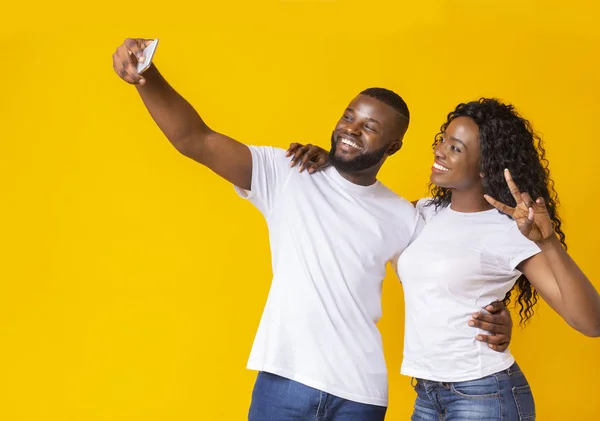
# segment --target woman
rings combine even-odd
[[[434,141],[434,162],[431,175],[431,198],[419,200],[416,206],[427,223],[420,234],[398,259],[397,272],[403,283],[406,305],[404,355],[401,373],[417,379],[415,387],[417,394],[412,421],[436,421],[440,419],[467,420],[535,420],[535,408],[533,396],[527,380],[509,352],[499,353],[474,340],[463,321],[488,302],[505,299],[508,304],[515,286],[522,324],[531,318],[538,294],[575,329],[588,336],[600,336],[600,296],[585,275],[567,253],[565,239],[556,207],[558,202],[549,173],[541,140],[533,131],[529,122],[521,117],[513,107],[491,98],[457,105],[448,117]],[[308,166],[311,172],[323,166],[327,151],[295,145],[291,149],[295,161],[317,162]]]

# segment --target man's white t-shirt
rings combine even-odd
[[[427,223],[420,234],[398,259],[397,272],[403,284],[405,301],[405,329],[404,356],[401,373],[412,377],[436,381],[452,382],[474,380],[508,368],[514,363],[514,359],[508,350],[502,353],[490,349],[487,344],[476,340],[474,329],[467,324],[473,314],[494,301],[503,299],[521,274],[517,267],[523,261],[540,252],[536,244],[522,235],[514,221],[494,209],[475,213],[463,213],[452,210],[450,206],[435,210],[435,206],[425,206],[429,199],[421,199],[416,206]]]
[[[235,187],[240,195],[249,199],[263,214],[268,224],[272,259],[273,280],[249,359],[247,368],[279,375],[342,398],[365,404],[387,406],[387,373],[380,335],[376,325],[381,315],[381,293],[386,264],[405,249],[422,225],[422,219],[411,203],[400,197],[379,182],[369,186],[360,186],[347,181],[332,166],[311,175],[290,167],[290,160],[283,149],[250,146],[253,161],[251,192]]]

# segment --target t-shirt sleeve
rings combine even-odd
[[[513,222],[513,225],[508,230],[503,240],[499,246],[503,260],[510,270],[515,270],[522,262],[535,255],[541,252],[540,248],[535,243],[524,236],[519,230],[517,224]]]
[[[404,250],[417,238],[424,226],[425,222],[419,211],[414,208],[411,203],[410,207],[410,211],[401,212],[398,216],[399,220],[404,222],[403,226],[399,228],[399,232],[402,237],[400,239],[398,248],[390,260],[395,272],[397,268],[397,261]]]
[[[423,228],[425,225],[425,220],[422,214],[417,210],[418,211],[414,212],[412,223],[413,230],[410,238],[409,245],[416,239],[421,232]]]
[[[285,149],[263,146],[249,146],[252,157],[252,174],[251,187],[250,191],[243,189],[238,186],[234,186],[237,193],[243,198],[247,199],[266,217],[270,215],[291,173],[291,169],[289,166],[290,159],[285,156]]]
[[[429,204],[432,198],[422,198],[417,202],[416,207],[417,210],[421,216],[424,222],[427,223],[437,212],[434,204]]]

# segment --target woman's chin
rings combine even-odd
[[[443,179],[444,178],[444,174],[440,174],[434,173],[432,172],[430,176],[430,182],[436,186],[442,188],[447,188],[450,186],[447,186]]]

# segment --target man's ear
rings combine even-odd
[[[399,151],[402,147],[403,143],[402,140],[397,139],[392,142],[387,151],[387,155],[390,156],[394,154]]]

